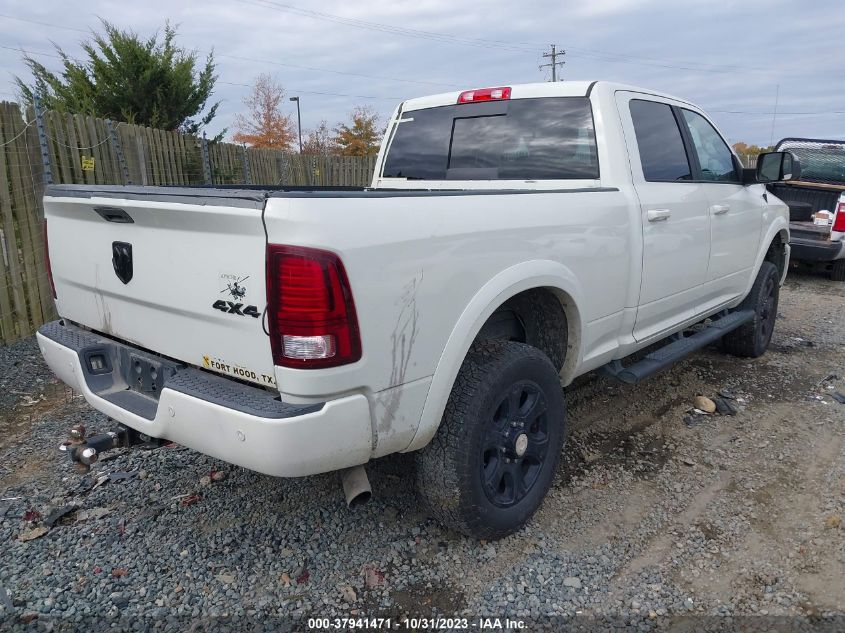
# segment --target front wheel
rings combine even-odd
[[[833,264],[831,270],[831,279],[840,282],[845,281],[845,260],[836,260]]]
[[[724,336],[722,340],[723,349],[728,353],[736,356],[756,358],[762,355],[768,347],[772,336],[777,315],[780,275],[777,267],[770,262],[764,261],[760,269],[750,292],[738,309],[743,310],[750,309],[754,311],[754,316],[751,320]]]
[[[565,403],[558,372],[546,355],[537,349],[521,343],[488,341],[476,344],[465,359],[452,391],[439,429],[432,442],[417,454],[417,488],[437,519],[449,527],[476,538],[496,539],[515,532],[526,523],[539,507],[551,484],[559,460],[565,433]]]

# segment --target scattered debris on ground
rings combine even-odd
[[[120,617],[166,621],[167,617],[255,617],[502,614],[527,618],[553,614],[614,618],[625,629],[647,628],[651,620],[678,615],[762,615],[818,618],[845,613],[845,409],[838,398],[845,392],[844,285],[811,275],[790,276],[781,294],[780,315],[770,353],[758,359],[733,358],[709,348],[639,386],[623,385],[593,374],[581,378],[567,390],[570,434],[555,484],[541,510],[522,532],[494,543],[478,542],[445,530],[429,518],[411,490],[412,456],[395,456],[372,465],[373,501],[354,513],[348,512],[334,474],[284,481],[249,472],[175,445],[158,450],[117,451],[81,476],[56,448],[73,425],[84,424],[92,433],[110,428],[106,418],[56,386],[32,339],[0,351],[0,612],[19,621],[75,627],[95,616],[114,623]]]

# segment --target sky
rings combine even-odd
[[[89,0],[85,2],[0,0],[0,100],[16,100],[15,75],[30,79],[20,51],[27,51],[53,71],[60,68],[53,44],[78,57],[81,42],[101,18],[147,37],[169,20],[178,27],[178,44],[203,55],[214,49],[219,77],[213,98],[222,102],[209,133],[231,126],[253,81],[260,73],[271,73],[290,96],[300,96],[303,130],[326,120],[332,127],[358,105],[372,106],[385,121],[403,99],[446,91],[550,80],[550,70],[538,68],[551,43],[566,51],[562,80],[613,80],[661,91],[690,100],[708,111],[729,141],[763,145],[787,136],[845,139],[845,75],[842,46],[845,29],[845,3],[840,0],[594,0],[514,1],[502,0],[369,0],[365,2],[279,0],[147,0],[140,2]],[[285,101],[286,112],[295,117],[295,104]]]

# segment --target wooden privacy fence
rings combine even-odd
[[[115,123],[83,115],[45,111],[42,116],[53,181],[57,183],[161,185],[205,185],[250,184],[304,186],[366,186],[370,183],[375,164],[375,157],[319,156],[293,154],[277,150],[248,148],[230,143],[214,143],[200,137],[123,123]]]
[[[32,334],[37,327],[55,314],[45,266],[41,207],[43,191],[43,174],[36,129],[32,121],[25,123],[16,104],[0,103],[0,226],[0,246],[2,253],[0,264],[0,343],[7,343]]]
[[[230,143],[215,143],[199,137],[74,114],[29,109],[23,116],[17,103],[0,102],[0,277],[0,344],[6,344],[30,335],[43,323],[56,316],[46,271],[42,228],[44,183],[73,184],[196,185],[248,184],[278,186],[369,186],[376,157],[310,156],[265,149],[254,149]]]

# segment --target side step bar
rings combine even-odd
[[[682,333],[674,336],[668,344],[650,353],[640,360],[625,368],[619,360],[614,360],[602,367],[602,372],[627,384],[636,384],[653,375],[667,368],[693,352],[702,348],[716,341],[726,334],[753,319],[754,315],[754,310],[743,310],[729,313],[713,321],[703,329],[687,337],[683,337]]]

